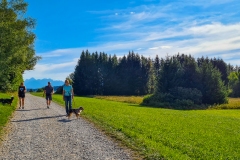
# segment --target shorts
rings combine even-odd
[[[50,94],[46,94],[46,100],[52,100],[52,95]]]
[[[21,98],[25,98],[25,94],[18,94],[18,97]]]

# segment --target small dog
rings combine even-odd
[[[83,107],[79,107],[78,109],[71,109],[69,114],[68,115],[68,119],[70,119],[71,115],[74,113],[75,114],[77,119],[79,118],[81,112],[84,110]]]
[[[3,105],[7,103],[8,104],[10,104],[10,107],[14,98],[13,95],[10,99],[6,98],[1,98],[0,101]]]

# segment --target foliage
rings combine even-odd
[[[41,57],[35,56],[35,52],[33,47],[35,36],[30,30],[34,28],[35,22],[33,19],[25,16],[24,15],[27,9],[27,4],[22,0],[12,0],[8,1],[6,0],[1,0],[0,3],[0,63],[1,68],[0,73],[0,90],[5,91],[16,91],[19,85],[23,80],[22,74],[23,74],[25,70],[32,70],[37,62]]]
[[[208,63],[204,62],[201,68],[202,84],[202,88],[203,100],[202,100],[204,104],[220,104],[227,103],[227,96],[228,94],[227,89],[222,80],[221,79],[221,74],[216,68],[215,69],[211,63]]]
[[[240,97],[240,73],[238,72],[231,72],[228,77],[229,81],[229,87],[232,91],[229,96],[234,97]]]
[[[77,64],[74,72],[72,76],[74,92],[78,95],[143,95],[147,94],[151,92],[154,84],[152,81],[153,78],[151,77],[152,67],[151,60],[143,57],[141,57],[133,52],[129,52],[128,56],[123,56],[123,58],[117,59],[116,55],[112,56],[109,56],[103,52],[97,53],[97,52],[90,54],[87,49],[86,51],[83,51]]]
[[[238,98],[229,98],[229,103],[225,104],[214,104],[207,107],[210,109],[240,109],[240,99]]]
[[[228,92],[227,88],[224,84],[220,71],[213,63],[214,61],[209,60],[208,58],[204,59],[203,57],[197,61],[190,55],[188,56],[183,54],[179,56],[179,54],[171,57],[169,56],[164,59],[160,60],[161,64],[156,66],[160,66],[160,69],[158,69],[157,85],[155,91],[155,92],[152,96],[144,98],[143,104],[147,105],[151,105],[168,108],[183,109],[204,109],[209,104],[220,104],[227,103],[227,98]]]
[[[39,90],[38,88],[36,92],[43,92],[45,90],[43,88],[39,88]]]
[[[118,59],[115,55],[113,57],[101,52],[89,53],[88,50],[82,52],[74,71],[69,77],[72,79],[74,91],[76,95],[142,95],[153,94],[152,98],[149,97],[145,99],[144,104],[147,105],[154,104],[154,106],[161,106],[179,109],[203,109],[209,104],[222,104],[228,102],[227,97],[229,93],[228,87],[229,79],[227,76],[231,70],[231,66],[227,65],[222,59],[210,59],[202,57],[196,60],[190,55],[178,54],[171,57],[167,55],[166,59],[159,59],[157,55],[154,62],[149,59],[129,51],[129,54]],[[232,93],[235,93],[235,87],[234,89]]]

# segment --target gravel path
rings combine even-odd
[[[50,109],[47,109],[45,99],[28,94],[27,93],[25,100],[25,109],[17,109],[9,125],[10,130],[9,134],[5,137],[0,147],[0,160],[34,160],[43,159],[66,160],[64,159],[73,160],[131,160],[130,154],[126,150],[119,146],[99,131],[91,124],[82,119],[76,119],[74,114],[69,121],[65,115],[65,109],[57,104],[52,102]]]

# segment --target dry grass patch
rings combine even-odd
[[[96,95],[98,96],[94,96],[94,98],[101,99],[109,100],[114,101],[129,103],[137,104],[141,104],[143,100],[144,97],[142,96],[102,96]]]
[[[229,103],[227,104],[221,104],[219,105],[217,104],[209,106],[209,109],[240,109],[240,98],[229,98]]]

